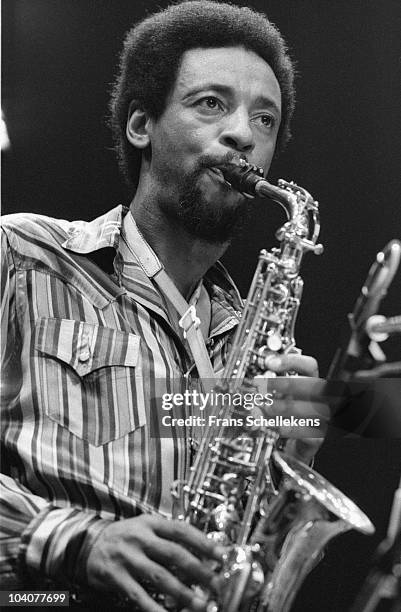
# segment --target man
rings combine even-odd
[[[148,435],[156,417],[155,388],[162,380],[167,391],[180,390],[183,374],[194,372],[194,361],[174,306],[153,278],[152,266],[160,262],[183,298],[195,306],[215,373],[222,372],[242,304],[235,286],[219,262],[245,212],[245,197],[226,186],[215,166],[233,159],[246,159],[268,171],[275,152],[286,144],[294,101],[293,68],[281,36],[263,15],[227,5],[201,1],[176,5],[149,18],[128,33],[112,100],[112,124],[122,168],[134,191],[129,212],[119,207],[90,223],[61,221],[33,215],[14,215],[4,219],[3,366],[3,415],[4,430],[2,500],[4,540],[3,564],[9,584],[42,584],[46,577],[61,585],[78,585],[125,596],[143,610],[158,611],[163,608],[148,595],[147,586],[172,597],[182,607],[204,611],[206,602],[187,585],[213,585],[213,573],[203,559],[220,559],[223,551],[192,526],[171,519],[171,483],[185,476],[193,450],[184,437],[159,438]],[[268,363],[268,368],[280,374],[290,370],[317,377],[316,361],[310,357],[290,355]],[[108,275],[104,256],[100,268],[95,261],[111,251],[112,272]],[[303,442],[304,457],[309,460],[316,447]]]

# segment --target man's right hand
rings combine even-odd
[[[142,584],[148,585],[156,592],[171,596],[180,607],[195,611],[206,611],[206,601],[197,594],[187,585],[198,584],[211,588],[215,574],[201,559],[220,560],[224,550],[191,525],[177,520],[168,520],[162,517],[153,515],[141,515],[136,517],[115,522],[106,527],[95,542],[89,555],[87,566],[88,582],[90,587],[102,591],[114,592],[126,597],[141,610],[148,612],[161,612],[165,610],[151,598]]]

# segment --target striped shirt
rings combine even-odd
[[[156,399],[161,389],[168,392],[183,391],[183,374],[193,369],[192,357],[169,304],[138,262],[124,258],[123,243],[125,209],[120,206],[91,222],[58,220],[31,214],[17,214],[4,217],[2,226],[2,387],[1,416],[2,420],[1,533],[1,568],[4,573],[25,570],[63,582],[75,582],[84,571],[91,544],[102,529],[112,521],[133,516],[144,510],[153,510],[168,516],[171,512],[171,483],[185,476],[192,455],[186,436],[164,438],[150,435],[151,425],[157,428]],[[202,280],[210,299],[210,327],[207,346],[216,373],[223,368],[241,305],[237,289],[221,264],[216,263]],[[111,255],[112,269],[108,275],[94,262],[99,256]]]

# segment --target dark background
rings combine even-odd
[[[293,128],[293,138],[286,152],[273,164],[269,178],[273,183],[281,176],[305,186],[321,203],[323,256],[308,256],[303,267],[305,291],[297,326],[297,344],[318,359],[324,376],[340,339],[340,333],[375,255],[392,238],[401,238],[400,188],[401,148],[400,76],[401,68],[401,5],[398,0],[300,0],[250,0],[247,4],[265,12],[286,37],[298,67],[298,101]],[[120,203],[129,203],[130,198],[119,176],[106,123],[108,96],[124,33],[137,18],[166,5],[166,1],[99,0],[3,0],[3,107],[12,147],[3,155],[3,213],[26,211],[72,219],[90,219]],[[305,583],[294,609],[300,612],[338,612],[348,610],[369,565],[372,552],[385,534],[392,497],[400,474],[401,440],[328,440],[318,458],[316,468],[360,504],[378,528],[376,536],[369,538],[351,532],[331,544],[324,560]],[[274,231],[283,220],[281,210],[269,201],[255,202],[255,212],[242,237],[234,242],[224,260],[244,294],[248,289],[259,249],[274,246]],[[380,311],[387,315],[400,314],[401,274],[400,270]],[[382,345],[392,359],[400,358],[399,336]]]

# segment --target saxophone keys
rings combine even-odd
[[[279,333],[275,333],[267,337],[266,344],[267,348],[271,351],[275,353],[276,353],[281,350],[283,345],[283,341],[281,336]]]
[[[237,512],[235,508],[232,504],[221,504],[216,507],[212,513],[213,518],[215,523],[218,530],[223,532],[230,528],[239,522],[239,517]]]

